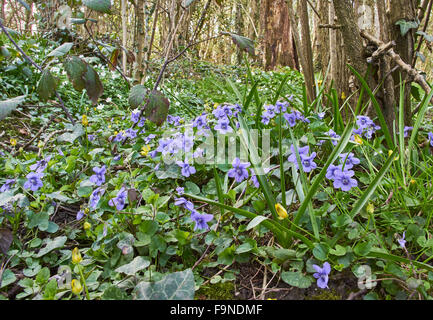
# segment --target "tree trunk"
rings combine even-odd
[[[261,19],[261,27],[263,31],[263,65],[266,70],[273,70],[277,65],[288,66],[294,69],[299,70],[298,58],[292,32],[292,26],[289,17],[288,8],[284,0],[262,0],[260,5]]]
[[[127,9],[127,2],[126,0],[122,0],[121,3],[121,10],[122,30],[122,47],[123,45],[122,54],[122,65],[123,73],[126,74],[127,72],[127,54],[126,50],[127,44],[127,17],[126,13]]]
[[[134,74],[133,72],[134,82],[140,83],[143,76],[144,64],[143,58],[144,56],[145,39],[144,18],[144,12],[145,0],[137,0],[135,8],[136,24],[136,40],[135,44],[136,44],[135,50],[136,54],[136,59],[134,65]]]

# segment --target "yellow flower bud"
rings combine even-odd
[[[71,290],[74,294],[79,295],[82,290],[83,289],[81,284],[79,280],[73,279],[71,282]]]
[[[44,145],[44,144],[40,139],[37,145],[38,148],[42,148]]]
[[[85,207],[84,212],[86,215],[90,212],[89,208],[86,208]]]
[[[372,214],[374,213],[374,204],[372,203],[370,203],[368,204],[366,209],[367,213]]]
[[[360,136],[360,135],[355,134],[354,137],[354,141],[359,144],[362,145],[363,143],[363,141],[361,137]]]
[[[323,80],[318,80],[317,83],[320,88],[321,84],[322,86]]]
[[[287,211],[285,209],[281,204],[277,203],[276,205],[275,203],[275,208],[277,212],[278,216],[279,214],[279,219],[284,219],[288,217]]]
[[[89,125],[88,124],[88,120],[87,115],[83,114],[82,117],[82,124],[85,126]]]
[[[84,230],[87,230],[91,228],[91,224],[89,222],[85,222],[83,225]]]
[[[13,138],[10,138],[10,143],[13,147],[14,146],[17,144],[17,140]]]
[[[346,95],[345,92],[342,92],[341,95],[341,99],[344,100],[346,99]]]
[[[412,178],[410,181],[411,184],[415,184],[416,182],[417,181]]]
[[[80,253],[78,248],[76,247],[75,247],[72,252],[72,263],[74,264],[78,264],[82,261],[82,257]]]

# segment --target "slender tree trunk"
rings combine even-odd
[[[127,2],[126,0],[122,0],[121,3],[121,10],[122,30],[122,47],[123,45],[122,53],[122,65],[123,73],[126,74],[127,72],[127,54],[126,50],[127,44],[127,14],[126,16],[127,8]]]
[[[140,83],[143,76],[144,64],[143,58],[144,56],[145,37],[144,20],[144,12],[145,0],[137,0],[135,9],[135,13],[137,21],[136,38],[136,45],[135,49],[136,53],[136,58],[134,66],[134,74],[133,72],[134,81]]]

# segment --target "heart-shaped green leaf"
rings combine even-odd
[[[47,68],[43,72],[41,77],[38,83],[37,89],[39,96],[42,101],[47,101],[54,94],[57,87],[57,82],[55,78]]]
[[[83,4],[87,6],[87,7],[91,9],[99,12],[104,13],[110,14],[111,12],[111,0],[83,0]]]
[[[170,104],[169,100],[159,91],[154,90],[150,93],[145,111],[146,118],[154,123],[158,126],[162,125],[166,118],[167,117]]]

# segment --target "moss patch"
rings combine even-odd
[[[196,298],[203,300],[233,300],[234,296],[235,286],[233,282],[225,282],[223,283],[218,283],[204,286],[199,289],[196,293]]]

